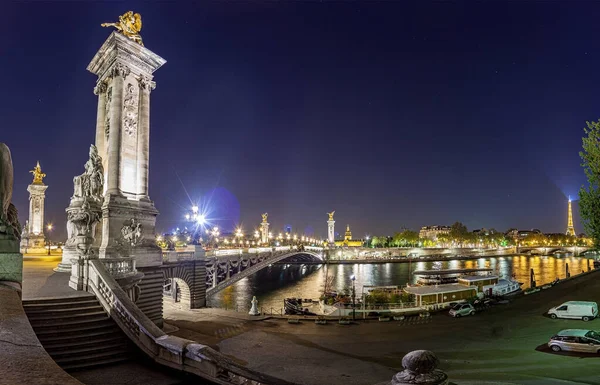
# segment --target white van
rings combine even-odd
[[[559,318],[574,319],[581,319],[584,321],[588,321],[597,317],[598,315],[598,306],[596,302],[574,301],[568,301],[556,307],[551,308],[548,312],[548,315],[553,319]]]

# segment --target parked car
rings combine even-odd
[[[560,318],[573,319],[580,319],[584,321],[588,321],[597,317],[598,315],[598,306],[596,302],[574,301],[568,301],[560,305],[549,309],[548,314],[552,319]]]
[[[567,329],[561,331],[551,338],[547,345],[555,352],[564,351],[572,351],[590,353],[600,354],[600,334],[597,332],[592,330],[576,329]]]
[[[467,316],[476,314],[475,313],[475,308],[469,303],[459,303],[450,309],[449,314],[454,317],[457,318],[463,316]]]

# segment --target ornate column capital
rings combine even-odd
[[[140,76],[138,79],[138,82],[141,89],[146,90],[149,92],[155,89],[156,87],[156,83],[149,78],[144,76]]]
[[[120,75],[124,79],[129,75],[131,71],[129,67],[125,65],[120,63],[116,63],[110,71],[110,76],[114,78],[115,77]]]
[[[98,96],[105,93],[107,91],[107,87],[106,83],[102,82],[99,82],[94,88],[93,93],[94,91],[94,95]]]

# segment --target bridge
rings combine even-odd
[[[307,263],[323,262],[324,259],[322,250],[309,250],[305,248],[299,248],[287,247],[282,250],[277,250],[254,254],[250,253],[234,255],[226,255],[207,257],[206,262],[206,268],[207,288],[206,293],[207,297],[212,295],[242,279],[251,275],[273,264],[281,262],[300,263],[306,262]]]
[[[192,251],[169,251],[163,252],[163,265],[160,274],[153,280],[168,280],[172,286],[175,282],[175,287],[171,289],[174,293],[179,287],[180,295],[180,302],[191,309],[202,307],[206,304],[206,298],[243,279],[271,265],[278,263],[321,263],[325,260],[323,248],[307,246],[300,247],[292,246],[215,250],[205,252],[199,247],[194,246]],[[144,298],[144,291],[142,286],[142,296],[137,304],[147,303],[155,308],[153,312],[157,314],[157,321],[162,315],[156,304],[157,291],[150,291],[155,293],[154,298]]]
[[[591,247],[577,246],[548,245],[546,246],[521,246],[516,248],[516,253],[529,253],[534,254],[547,255],[559,252],[560,253],[573,253],[573,255],[577,256],[589,250]]]

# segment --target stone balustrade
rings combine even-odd
[[[101,259],[108,273],[116,279],[130,275],[136,273],[136,262],[135,258],[131,257],[125,258],[107,258]]]
[[[250,370],[236,364],[226,357],[209,347],[183,338],[167,335],[150,320],[144,314],[135,304],[109,273],[100,259],[86,260],[89,269],[88,290],[96,295],[102,305],[119,326],[140,349],[157,363],[173,368],[192,373],[218,384],[288,385],[292,383]]]

